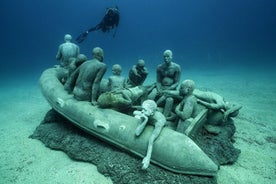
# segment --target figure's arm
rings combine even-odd
[[[62,56],[61,51],[61,44],[58,49],[58,51],[56,55],[56,59],[59,60],[61,60]]]
[[[175,83],[170,86],[169,89],[176,89],[179,83],[180,78],[181,74],[181,69],[179,65],[175,65],[175,68],[176,72],[175,70],[174,81]]]
[[[161,92],[161,88],[162,84],[161,86],[162,78],[162,73],[161,69],[157,68],[157,73],[156,88],[158,93]]]
[[[104,66],[101,67],[98,72],[95,79],[93,84],[92,87],[92,94],[91,101],[92,105],[96,105],[97,104],[96,100],[98,96],[98,94],[100,87],[100,83],[105,73],[107,68],[105,64]]]
[[[234,117],[238,115],[239,111],[242,107],[241,105],[235,105],[237,104],[233,105],[232,104],[231,108],[230,108],[224,112],[224,116],[223,121],[227,121],[228,117],[231,115],[231,117]]]
[[[134,111],[133,113],[135,117],[136,118],[140,120],[141,120],[141,124],[137,127],[135,131],[135,135],[138,136],[142,133],[145,128],[146,125],[148,121],[148,117],[145,115],[140,111]]]
[[[181,105],[180,104],[177,106],[175,111],[178,116],[184,121],[187,119],[192,117],[193,107],[193,103],[189,101],[184,104],[183,103],[185,102],[181,102]],[[183,108],[183,110],[181,110],[181,106],[183,105],[184,105]]]
[[[220,104],[216,103],[211,103],[198,99],[197,98],[197,102],[205,106],[209,109],[220,110],[218,109],[223,109],[224,108],[224,104],[218,103]]]
[[[137,71],[136,66],[135,64],[132,68],[132,72],[137,76],[140,76]]]
[[[179,91],[177,90],[164,90],[162,91],[163,95],[168,96],[182,100],[183,98],[183,97],[179,95]]]
[[[130,104],[132,104],[132,100],[129,95],[128,93],[123,90],[121,92],[124,99]]]
[[[69,77],[65,83],[64,85],[64,89],[70,93],[73,91],[75,84],[76,81],[79,74],[80,68],[77,68]]]
[[[145,66],[143,72],[144,74],[148,74],[148,70]]]

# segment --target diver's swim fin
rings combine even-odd
[[[79,43],[83,42],[87,36],[88,35],[88,31],[87,31],[85,32],[84,32],[77,37],[76,41]]]

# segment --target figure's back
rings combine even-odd
[[[108,85],[109,91],[112,91],[118,89],[123,89],[125,86],[125,78],[121,76],[110,76],[109,79]]]
[[[64,43],[60,46],[62,57],[62,65],[67,66],[69,64],[69,60],[71,57],[75,57],[76,58],[78,56],[79,52],[79,47],[73,43]]]
[[[84,89],[91,89],[91,87],[95,79],[98,72],[105,64],[102,63],[95,59],[94,59],[84,62],[80,67],[80,71],[79,76],[77,80],[77,86],[82,85]]]

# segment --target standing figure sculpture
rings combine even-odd
[[[71,43],[71,39],[72,39],[71,35],[67,34],[64,37],[64,39],[65,43],[63,43],[58,47],[58,51],[56,55],[56,59],[60,61],[60,68],[59,66],[61,82],[64,83],[65,83],[70,74],[71,71],[73,71],[69,68],[72,68],[74,60],[76,59],[79,54],[80,51],[79,46],[73,43]]]
[[[61,63],[60,65],[65,68],[69,66],[70,64],[69,59],[72,58],[77,58],[80,52],[79,46],[73,43],[71,43],[72,37],[70,34],[66,34],[64,37],[64,39],[65,43],[61,44],[58,49],[58,51],[56,55],[56,59],[60,61]]]
[[[163,54],[164,61],[165,62],[157,66],[157,75],[156,88],[154,89],[153,90],[149,96],[150,99],[155,100],[156,100],[158,106],[165,102],[163,114],[164,114],[166,118],[168,118],[172,110],[173,102],[174,104],[174,99],[170,97],[164,97],[162,98],[164,89],[165,90],[175,90],[178,86],[181,74],[181,69],[180,65],[176,64],[177,63],[172,62],[172,51],[170,50],[165,50]]]
[[[152,100],[147,100],[142,103],[142,110],[140,111],[134,111],[133,113],[135,117],[136,118],[141,120],[141,124],[137,127],[135,134],[136,136],[140,136],[141,134],[144,130],[148,122],[149,123],[154,125],[154,129],[149,139],[147,151],[146,155],[143,160],[142,163],[143,164],[142,169],[147,169],[149,166],[153,148],[153,144],[160,134],[163,128],[166,124],[166,119],[164,115],[161,112],[157,111],[157,104]]]
[[[103,63],[104,55],[104,54],[103,50],[99,47],[95,47],[92,52],[93,58],[92,60],[88,60],[83,63],[72,73],[67,81],[64,86],[66,90],[70,92],[73,91],[74,96],[77,100],[86,101],[91,101],[92,105],[96,105],[97,104],[97,100],[99,93],[100,87],[100,83],[107,69],[106,64]]]

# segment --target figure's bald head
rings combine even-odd
[[[102,62],[104,57],[104,53],[102,48],[98,47],[95,47],[92,51],[92,53],[93,57],[97,59]]]
[[[165,50],[163,54],[164,60],[164,61],[166,64],[170,64],[172,60],[172,51],[170,50]]]
[[[143,59],[139,59],[137,63],[137,66],[142,67],[146,66],[145,65],[145,61]]]
[[[179,91],[180,95],[187,95],[192,94],[195,88],[195,84],[193,80],[192,80],[189,79],[185,80],[181,83]]]
[[[64,37],[64,41],[66,42],[70,42],[72,38],[73,37],[69,34],[66,34]]]

